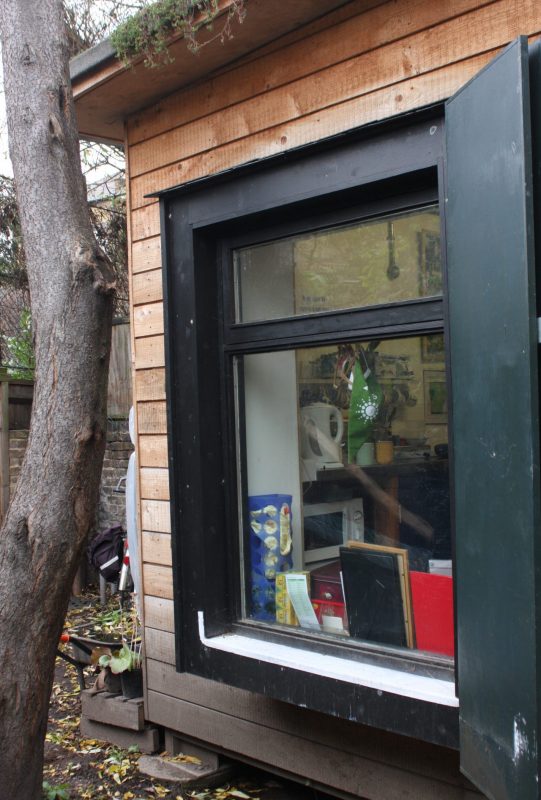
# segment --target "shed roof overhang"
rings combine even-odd
[[[154,69],[144,67],[141,59],[128,68],[119,62],[108,40],[71,59],[70,70],[81,136],[93,140],[124,142],[124,119],[177,90],[228,66],[259,48],[269,44],[275,39],[319,18],[341,6],[347,5],[352,0],[297,0],[293,3],[274,4],[268,0],[247,0],[247,13],[243,24],[234,24],[234,37],[221,44],[218,40],[207,47],[202,47],[195,55],[188,50],[182,37],[173,38],[169,46],[169,53],[173,60]],[[231,5],[233,0],[221,0],[220,6],[224,14]],[[378,3],[367,0],[367,7]]]

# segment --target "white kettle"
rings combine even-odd
[[[336,468],[342,466],[342,451],[341,446],[344,430],[343,418],[339,409],[329,404],[319,402],[307,406],[301,409],[301,454],[303,459],[313,461],[316,469]],[[332,433],[333,421],[337,431]]]

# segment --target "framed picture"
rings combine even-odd
[[[424,370],[423,381],[424,379],[424,386],[425,422],[434,423],[446,424],[448,417],[446,377],[444,370]]]
[[[350,634],[353,638],[400,646],[414,647],[414,629],[412,612],[408,552],[405,548],[376,545],[355,541],[349,541],[347,547],[340,547],[340,556],[343,586]]]
[[[430,334],[421,337],[421,358],[424,363],[431,362],[439,362],[443,363],[445,360],[444,341],[443,334]]]

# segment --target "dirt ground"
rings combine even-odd
[[[282,800],[333,800],[328,796],[297,784],[288,782],[238,764],[232,782],[217,789],[185,791],[179,784],[160,783],[140,773],[138,769],[139,753],[135,747],[126,750],[92,739],[82,739],[79,732],[80,710],[80,693],[75,668],[58,657],[49,713],[49,722],[45,745],[44,786],[44,800],[145,800],[160,798],[168,800]],[[89,634],[101,639],[116,633],[119,612],[116,599],[112,599],[106,610],[100,610],[96,596],[88,594],[74,602],[68,614],[65,630],[81,634]],[[93,666],[85,670],[86,685],[91,687],[96,671]]]

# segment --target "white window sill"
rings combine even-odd
[[[206,647],[283,667],[374,689],[423,701],[451,707],[458,707],[459,703],[455,693],[454,682],[402,672],[388,668],[355,662],[332,656],[235,634],[228,634],[207,638],[205,634],[204,612],[198,611],[198,621],[200,641]]]

